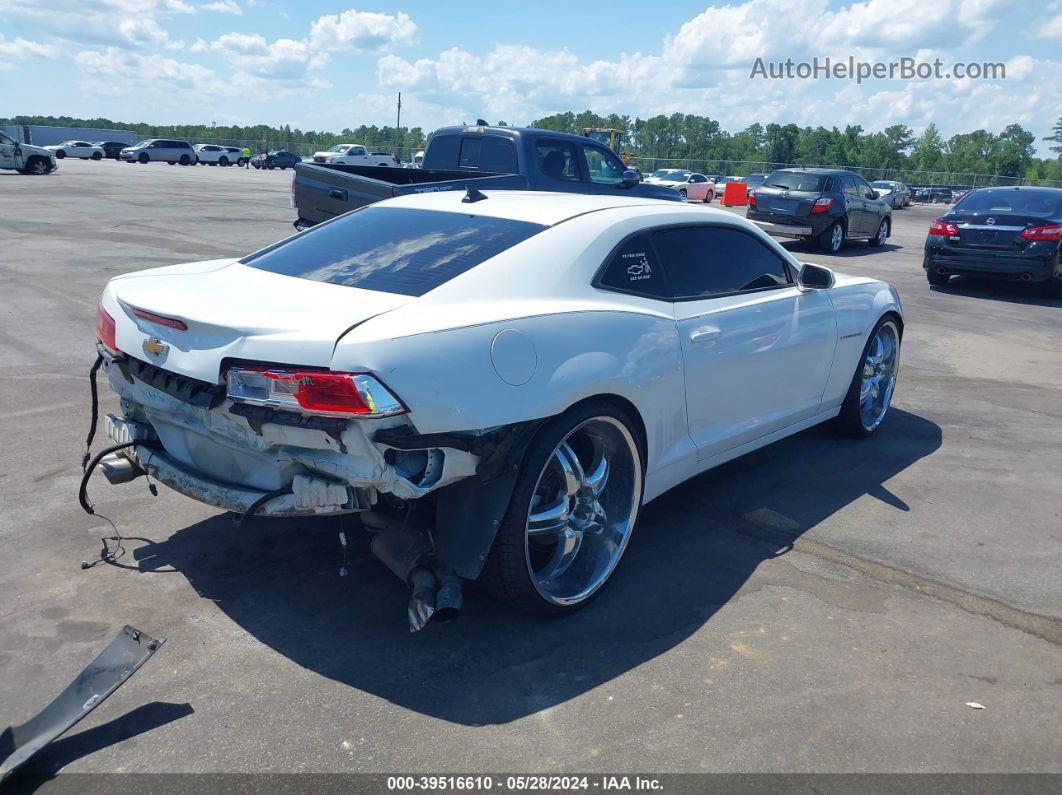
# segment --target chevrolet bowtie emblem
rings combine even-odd
[[[161,356],[168,352],[170,346],[164,343],[157,338],[149,338],[143,342],[142,348],[146,353]]]

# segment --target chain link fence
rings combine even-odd
[[[960,188],[966,189],[980,187],[1029,185],[1062,188],[1062,181],[1054,180],[961,172],[923,171],[904,169],[884,169],[845,165],[777,163],[757,161],[700,160],[676,158],[636,157],[631,157],[631,163],[636,165],[645,173],[667,168],[681,168],[713,176],[745,176],[755,173],[766,173],[779,168],[807,167],[838,168],[849,170],[859,174],[869,181],[882,180],[893,180],[902,182],[910,186]]]
[[[224,138],[193,137],[186,139],[193,144],[208,144],[243,148],[247,147],[254,153],[282,150],[289,151],[302,157],[308,157],[319,151],[326,150],[335,144],[304,142],[295,142],[266,139],[258,139],[252,140],[246,139]],[[378,153],[397,154],[403,162],[410,162],[415,152],[422,151],[424,147],[408,146],[397,147],[393,145],[366,145],[370,152]]]

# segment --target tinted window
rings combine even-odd
[[[568,143],[556,141],[541,140],[536,143],[536,154],[538,170],[546,177],[558,181],[578,182],[580,179],[575,157],[574,147]]]
[[[765,180],[765,185],[769,187],[779,187],[787,190],[816,192],[822,190],[826,179],[822,175],[800,172],[779,170],[771,173]]]
[[[788,272],[782,259],[754,236],[741,230],[715,226],[701,226],[659,230],[654,233],[654,242],[670,283],[673,296],[677,299],[701,298],[722,294],[776,287],[790,283]]]
[[[420,296],[546,228],[534,223],[456,213],[409,209],[368,207],[313,228],[305,233],[251,255],[240,262],[266,271],[328,283],[413,296]]]
[[[442,136],[433,136],[428,145],[426,152],[426,160],[431,163],[430,168],[453,170],[457,168],[458,160],[458,152],[461,142],[460,135],[444,135]]]
[[[1043,188],[1044,189],[1001,190],[974,190],[969,193],[953,208],[952,213],[959,211],[963,213],[994,213],[1027,215],[1062,221],[1062,190]]]
[[[855,180],[849,176],[844,176],[842,179],[842,189],[844,193],[858,195],[858,193]]]
[[[483,139],[479,166],[481,170],[485,171],[503,173],[519,173],[515,148],[511,140],[505,138],[488,136]]]
[[[696,174],[690,178],[690,182],[699,184],[701,183],[705,183],[708,181],[706,177],[702,175]]]
[[[651,241],[649,233],[641,233],[628,239],[613,253],[599,279],[600,286],[626,292],[631,292],[657,298],[668,298],[669,294],[663,272],[658,263]]]
[[[464,138],[461,143],[460,154],[458,164],[458,168],[471,168],[475,169],[479,167],[481,149],[483,141],[482,138]]]
[[[585,166],[592,182],[602,184],[617,185],[622,182],[622,176],[625,169],[623,162],[609,152],[594,147],[582,146]]]

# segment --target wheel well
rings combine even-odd
[[[588,402],[597,401],[607,402],[620,409],[630,416],[635,425],[633,429],[641,453],[644,467],[648,465],[647,457],[648,451],[647,435],[644,421],[637,407],[630,401],[622,396],[610,393],[605,393],[591,396],[577,402],[566,410],[569,411]]]
[[[881,319],[890,318],[896,322],[901,341],[904,333],[904,323],[902,317],[897,312],[890,310],[882,315]]]

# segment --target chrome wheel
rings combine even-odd
[[[843,241],[843,230],[840,224],[834,224],[831,230],[830,247],[832,251],[836,251],[840,249]]]
[[[899,360],[899,337],[896,325],[889,320],[881,325],[871,343],[863,366],[859,397],[859,409],[861,422],[865,431],[873,431],[884,419],[890,404],[895,385]]]
[[[623,423],[609,416],[597,416],[580,423],[564,437],[547,460],[532,492],[525,529],[525,559],[532,583],[542,598],[555,605],[574,605],[588,598],[603,585],[618,563],[625,549],[637,516],[641,492],[642,471],[636,443]]]
[[[880,226],[878,232],[878,244],[882,245],[886,242],[888,234],[888,226],[887,222],[883,221]]]

